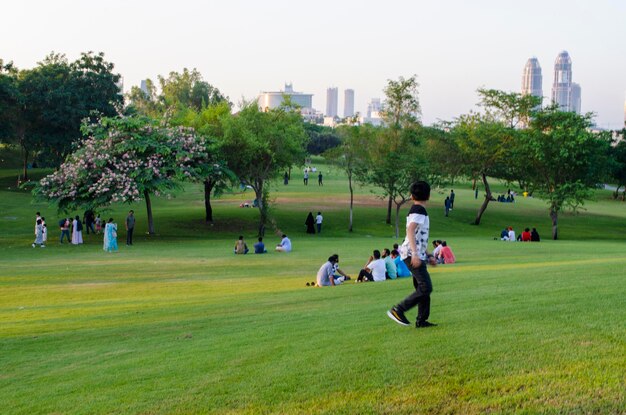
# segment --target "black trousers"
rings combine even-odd
[[[374,279],[372,273],[367,271],[366,269],[361,269],[357,278],[357,281],[363,282],[361,281],[374,281]]]
[[[126,240],[126,244],[128,245],[132,245],[132,240],[134,228],[129,228],[127,231]]]
[[[418,268],[414,268],[411,264],[411,257],[409,257],[404,260],[412,275],[415,291],[408,296],[401,302],[396,307],[404,313],[417,305],[418,308],[417,323],[422,323],[428,320],[430,313],[430,295],[432,291],[432,283],[427,268],[426,261],[422,261],[420,266]]]

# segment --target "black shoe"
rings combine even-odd
[[[437,324],[431,323],[427,321],[422,321],[424,322],[417,322],[416,324],[416,328],[424,328],[437,326]]]
[[[348,275],[347,277],[346,275],[345,280],[351,280],[351,279]]]
[[[387,310],[387,315],[394,321],[399,324],[404,326],[408,326],[411,324],[410,323],[406,318],[403,312],[399,310],[395,307],[391,308],[388,312]]]
[[[311,285],[310,284],[308,281],[306,284],[307,287]]]

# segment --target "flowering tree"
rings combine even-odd
[[[153,216],[150,197],[177,187],[177,178],[194,178],[202,175],[206,169],[210,167],[209,156],[202,140],[196,136],[194,130],[185,128],[162,128],[145,118],[128,118],[103,118],[94,124],[83,125],[83,132],[87,137],[73,153],[69,155],[57,171],[41,180],[34,192],[36,197],[54,202],[62,210],[103,207],[115,203],[131,203],[142,199],[146,201],[149,233],[154,234]]]

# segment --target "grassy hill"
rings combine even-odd
[[[254,198],[252,192],[230,193],[215,201],[215,225],[204,224],[202,188],[190,184],[171,198],[158,198],[154,204],[156,236],[147,236],[143,204],[116,206],[102,215],[114,217],[121,227],[127,209],[134,208],[139,223],[133,248],[123,245],[124,231],[120,231],[120,252],[112,254],[103,253],[101,236],[87,235],[83,246],[59,245],[56,224],[59,215],[48,206],[32,203],[28,194],[13,187],[17,171],[0,170],[0,393],[6,414],[60,413],[79,414],[132,413],[464,413],[626,413],[626,302],[626,204],[611,200],[609,191],[600,191],[582,212],[561,215],[559,241],[550,241],[550,220],[543,200],[518,198],[517,204],[491,203],[480,226],[470,225],[479,205],[467,183],[455,184],[456,204],[449,218],[443,215],[443,200],[450,189],[434,190],[430,209],[432,239],[447,239],[459,262],[430,269],[434,287],[431,319],[440,326],[423,330],[399,327],[386,317],[385,311],[413,290],[409,279],[367,284],[347,284],[334,288],[306,288],[330,253],[339,253],[342,269],[355,276],[374,248],[390,247],[395,242],[393,226],[385,224],[385,203],[367,189],[358,188],[353,233],[347,233],[348,193],[344,175],[320,162],[326,186],[303,186],[299,171],[287,187],[278,182],[272,187],[273,214],[279,229],[291,237],[295,250],[289,254],[233,256],[232,248],[239,233],[252,245],[259,212],[237,206]],[[494,240],[504,226],[537,227],[543,239],[539,244],[508,243]],[[34,213],[39,209],[50,223],[50,240],[46,249],[32,249]],[[320,210],[325,217],[322,235],[306,235],[304,223],[307,212]],[[270,250],[280,237],[270,232],[265,239]],[[496,191],[506,192],[504,185],[496,185]]]

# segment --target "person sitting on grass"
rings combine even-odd
[[[346,280],[350,280],[351,278],[340,269],[339,268],[339,258],[338,254],[331,255],[335,258],[335,262],[333,266],[333,274],[336,280],[337,279],[341,277],[343,277],[345,281]]]
[[[234,248],[234,253],[237,254],[247,254],[249,251],[247,245],[244,241],[244,237],[240,235],[238,240],[236,242]]]
[[[440,240],[436,240],[432,242],[433,246],[433,250],[432,254],[435,259],[439,265],[440,264],[443,263],[443,259],[440,255],[440,253],[442,246],[442,241]]]
[[[384,260],[381,259],[381,254],[379,250],[374,250],[372,255],[369,259],[367,264],[364,269],[361,269],[358,277],[356,282],[364,282],[371,281],[380,282],[386,280],[386,269]]]
[[[340,284],[344,281],[344,277],[340,277],[336,278],[334,275],[334,266],[338,261],[338,257],[333,256],[328,257],[328,261],[323,264],[318,271],[317,276],[317,280],[316,285],[320,287],[325,286],[335,286]]]
[[[393,249],[391,252],[391,257],[396,265],[397,275],[398,278],[411,276],[411,274],[408,268],[404,262],[402,260],[397,249]]]
[[[254,253],[256,254],[260,254],[267,253],[267,251],[263,242],[263,238],[259,236],[258,241],[258,242],[254,244]]]
[[[281,243],[276,246],[275,250],[279,252],[284,252],[286,253],[291,252],[292,248],[291,242],[289,238],[288,238],[286,234],[284,234],[283,233]]]
[[[397,277],[397,268],[395,263],[391,257],[391,253],[389,249],[384,247],[382,257],[385,263],[386,271],[386,278],[389,279],[396,279]]]
[[[530,230],[529,228],[525,228],[523,232],[521,234],[521,241],[524,242],[530,242],[531,240],[531,235]]]
[[[531,242],[540,242],[540,237],[536,229],[537,228],[533,228],[531,232]]]
[[[442,249],[441,247],[440,255],[442,259],[442,264],[452,264],[456,262],[456,259],[450,247],[448,246],[446,241],[443,241],[441,245]]]

